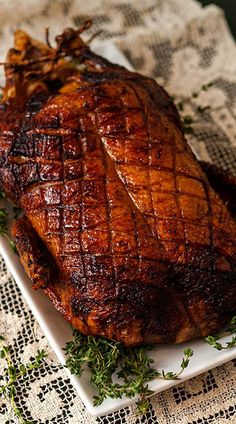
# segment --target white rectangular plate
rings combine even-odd
[[[70,327],[54,308],[50,301],[40,290],[34,291],[31,287],[31,282],[25,273],[18,256],[11,249],[8,242],[4,237],[0,237],[0,253],[3,257],[9,270],[13,276],[29,306],[61,363],[64,364],[66,359],[62,348],[65,347],[66,342],[72,339],[72,331]],[[181,345],[158,345],[150,354],[155,361],[156,368],[174,371],[178,371],[185,347],[190,347],[194,350],[194,355],[191,359],[189,366],[182,375],[180,380],[165,381],[161,380],[154,380],[148,385],[156,394],[195,376],[226,362],[236,357],[236,348],[220,352],[209,346],[202,339],[198,339]],[[107,399],[98,407],[93,407],[93,396],[95,392],[89,381],[89,372],[85,371],[81,378],[76,377],[71,375],[69,371],[65,368],[73,384],[82,400],[90,413],[95,416],[99,416],[107,414],[134,403],[135,399],[124,398],[120,399]],[[132,69],[131,65],[119,50],[111,44],[104,43],[101,46],[97,44],[96,51],[113,62],[118,63]],[[1,201],[1,206],[6,206],[5,201]],[[228,340],[224,337],[223,343]]]

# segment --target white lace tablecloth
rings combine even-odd
[[[189,142],[200,158],[220,165],[236,175],[236,47],[228,28],[222,11],[213,5],[203,9],[200,4],[193,0],[47,0],[0,0],[0,60],[4,59],[7,47],[12,46],[12,31],[20,26],[37,38],[44,39],[44,27],[50,27],[51,39],[66,27],[80,25],[87,17],[92,17],[94,25],[90,32],[96,32],[99,28],[104,31],[93,44],[109,39],[121,49],[128,58],[136,70],[153,77],[178,99],[185,100],[185,114],[194,116],[194,133],[187,137]],[[105,417],[95,418],[88,414],[60,364],[48,346],[47,342],[2,260],[0,260],[0,333],[6,337],[8,344],[12,346],[17,361],[26,361],[40,349],[46,348],[48,355],[45,365],[31,374],[30,379],[20,383],[17,388],[17,404],[26,418],[36,423],[75,424],[79,423],[122,424],[191,424],[236,423],[236,360],[224,365],[179,385],[152,398],[150,410],[146,416],[137,417],[132,408],[127,408]],[[5,402],[0,400],[0,424],[16,422],[9,416],[9,407]],[[207,92],[203,90],[197,98],[191,97],[191,93],[210,81],[215,83]],[[202,106],[212,106],[203,113],[197,111],[198,104]]]

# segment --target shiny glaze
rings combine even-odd
[[[82,71],[69,70],[65,75],[59,65],[55,76],[44,77],[32,89],[32,82],[19,82],[13,97],[5,100],[0,111],[0,178],[2,187],[10,198],[23,208],[26,217],[13,224],[13,232],[22,262],[36,287],[42,286],[56,307],[73,326],[86,334],[99,335],[122,341],[127,345],[155,342],[179,342],[217,330],[236,309],[236,224],[218,195],[213,190],[184,138],[177,111],[167,93],[152,80],[107,62],[92,53],[71,29],[62,36],[65,40],[64,50],[78,44],[78,57],[85,67]],[[42,46],[28,47],[32,40],[28,38],[28,43],[18,44],[19,52],[28,59],[43,56]],[[16,82],[11,73],[5,89],[11,90]],[[23,100],[16,94],[23,83],[27,90]],[[38,66],[45,73],[45,64]]]

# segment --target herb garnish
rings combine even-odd
[[[7,219],[8,215],[5,208],[0,208],[0,234],[6,236],[7,234]]]
[[[9,240],[9,244],[12,249],[14,253],[18,254],[18,252],[15,242],[13,240]]]
[[[139,399],[136,404],[137,408],[137,412],[142,414],[146,413],[150,406],[148,398],[153,392],[148,387],[148,382],[156,378],[167,379],[177,379],[184,370],[189,365],[189,360],[193,353],[191,349],[185,349],[180,371],[176,373],[172,372],[158,371],[153,367],[154,359],[147,357],[147,351],[153,347],[149,346],[143,346],[131,348],[125,347],[122,343],[92,336],[85,336],[74,329],[73,336],[73,340],[67,343],[65,350],[67,357],[66,366],[72,373],[80,377],[83,371],[83,365],[87,364],[91,372],[90,380],[93,387],[97,389],[97,394],[94,398],[94,406],[100,405],[106,397],[116,398],[120,398],[124,395],[130,398],[134,397],[138,395]],[[114,382],[114,372],[119,382]]]
[[[190,126],[183,126],[183,132],[186,134],[193,134],[194,131],[192,127]]]
[[[185,348],[187,349],[184,349],[184,357],[182,360],[181,367],[180,371],[176,373],[170,372],[164,372],[164,370],[162,370],[162,375],[164,379],[168,379],[173,380],[171,379],[176,379],[182,374],[184,370],[188,367],[191,356],[193,356],[193,350],[189,348]]]
[[[193,121],[193,117],[189,115],[186,115],[182,117],[183,123],[187,125],[188,125],[192,124],[194,120]]]
[[[215,82],[209,82],[209,83],[202,85],[201,89],[204,91],[206,91],[215,84],[213,83]]]
[[[191,94],[192,95],[188,97],[184,99],[183,99],[177,103],[177,109],[179,110],[182,124],[182,126],[184,133],[189,134],[190,134],[194,133],[194,129],[191,124],[194,124],[194,120],[192,116],[188,115],[183,116],[183,112],[185,107],[186,102],[190,100],[192,98],[196,99],[200,95],[201,91],[206,91],[215,84],[213,82],[209,82],[209,83],[202,85],[199,91],[196,91]],[[197,105],[197,112],[202,113],[203,113],[212,107],[210,106],[205,106]]]
[[[25,424],[32,424],[30,420],[25,420],[22,415],[15,402],[16,392],[16,383],[23,377],[28,376],[31,370],[37,369],[41,366],[46,354],[44,350],[39,351],[34,359],[29,363],[25,364],[19,364],[16,368],[13,364],[10,354],[10,348],[5,343],[5,338],[2,336],[0,336],[0,358],[5,360],[6,365],[0,378],[0,396],[2,396],[7,399],[10,403],[12,412],[18,419],[20,423]],[[1,384],[2,380],[4,384]]]
[[[184,105],[183,101],[179,101],[181,102],[178,102],[177,106],[178,110],[182,112],[184,109]]]
[[[202,107],[203,106],[198,106],[197,109],[198,112],[203,113],[207,110],[211,108],[210,106],[206,106]]]
[[[205,340],[208,344],[212,346],[219,351],[231,348],[235,346],[236,346],[236,335],[232,337],[232,338],[228,343],[227,341],[225,346],[224,346],[218,341],[223,337],[227,335],[234,334],[236,334],[236,316],[234,316],[231,320],[230,325],[231,323],[231,327],[224,332],[224,333],[216,335],[211,335],[206,337]]]

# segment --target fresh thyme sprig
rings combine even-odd
[[[223,333],[222,334],[214,335],[207,336],[205,339],[206,342],[213,347],[219,351],[228,349],[233,347],[236,346],[236,335],[234,335],[230,341],[225,343],[227,344],[225,345],[223,345],[218,341],[223,337],[231,334],[236,334],[236,316],[234,316],[231,320],[230,324],[231,326],[230,328]]]
[[[2,235],[6,236],[7,234],[7,219],[8,215],[5,208],[0,208],[0,235]]]
[[[193,355],[193,350],[189,348],[185,348],[187,349],[184,349],[184,356],[181,363],[180,370],[180,371],[175,373],[171,372],[164,372],[166,371],[162,370],[162,375],[164,379],[172,380],[173,379],[178,379],[179,377],[188,366],[189,364],[190,359]]]
[[[181,118],[182,125],[184,133],[188,134],[192,134],[194,131],[192,124],[194,124],[194,119],[192,116],[188,115],[183,115],[185,107],[185,102],[190,100],[192,98],[196,99],[200,94],[201,91],[206,91],[215,84],[213,82],[209,82],[209,83],[202,85],[198,92],[194,91],[191,95],[184,100],[179,101],[177,104],[177,109],[179,110]],[[197,110],[199,113],[203,113],[212,107],[208,106],[204,106],[198,105]]]
[[[209,91],[207,90],[214,85],[214,82],[212,81],[206,84],[202,85],[201,90],[205,91]]]
[[[191,349],[185,349],[180,371],[176,373],[172,372],[158,371],[153,366],[154,360],[147,355],[147,351],[151,349],[151,346],[146,346],[131,348],[125,347],[122,343],[91,336],[85,336],[75,330],[73,340],[66,344],[65,350],[67,357],[66,366],[72,373],[80,377],[82,374],[84,364],[87,364],[91,372],[90,380],[97,393],[94,397],[94,405],[98,407],[107,397],[118,398],[125,396],[132,398],[138,395],[139,398],[136,404],[138,413],[145,414],[150,406],[148,398],[153,393],[149,388],[147,383],[155,378],[168,379],[177,379],[188,365],[189,360],[193,353]],[[114,381],[115,373],[119,383]]]
[[[197,111],[201,113],[204,113],[205,111],[210,109],[212,107],[208,105],[209,106],[204,106],[204,107],[199,105],[197,108]]]
[[[2,336],[0,336],[0,358],[5,361],[5,365],[3,373],[0,377],[0,382],[4,381],[2,384],[0,383],[0,396],[2,396],[10,402],[12,412],[18,419],[21,424],[32,424],[32,422],[23,418],[21,412],[17,406],[15,400],[16,394],[16,383],[22,378],[27,376],[33,370],[39,368],[42,364],[44,357],[45,359],[46,354],[44,350],[39,351],[34,359],[30,363],[26,364],[19,364],[16,368],[13,364],[10,354],[10,348],[5,343],[5,338]]]

